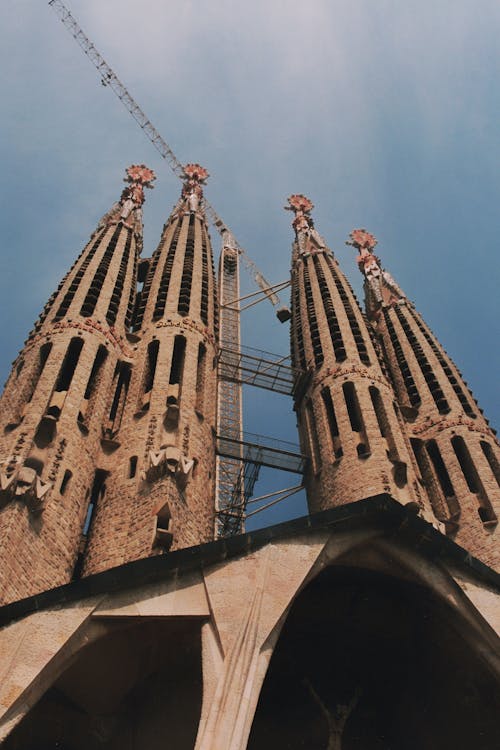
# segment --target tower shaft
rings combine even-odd
[[[405,427],[418,467],[419,478],[428,495],[436,516],[444,525],[448,534],[492,567],[500,562],[497,537],[497,521],[500,510],[500,446],[455,364],[445,351],[414,306],[407,298],[373,252],[376,242],[375,238],[363,230],[356,230],[351,234],[352,244],[359,250],[358,265],[365,278],[365,297],[367,313],[373,328],[381,339],[405,423]]]
[[[314,512],[388,491],[403,503],[418,502],[425,513],[429,513],[418,487],[407,447],[394,406],[394,392],[383,371],[368,328],[352,291],[331,252],[315,229],[309,215],[312,205],[304,196],[293,196],[288,200],[295,215],[294,225],[296,237],[293,250],[292,273],[292,354],[294,366],[309,373],[308,385],[296,394],[295,401],[302,448],[310,460],[305,479],[309,508]]]
[[[140,210],[143,200],[142,186],[153,177],[151,172],[142,166],[128,169],[128,185],[120,201],[104,218],[79,258],[47,305],[14,365],[3,395],[0,422],[0,532],[2,539],[0,554],[0,597],[4,602],[24,597],[71,580],[77,556],[96,464],[100,453],[101,427],[114,371],[127,348],[126,334],[135,284],[135,272],[142,229]]]
[[[207,173],[196,164],[185,167],[186,181],[182,197],[165,225],[159,245],[152,257],[138,306],[135,323],[137,342],[132,371],[124,378],[117,374],[115,400],[111,412],[107,467],[106,495],[97,502],[85,557],[84,572],[91,573],[138,558],[212,540],[214,533],[215,442],[216,404],[216,347],[218,323],[215,280],[210,240],[203,211],[201,187]]]

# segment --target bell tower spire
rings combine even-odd
[[[151,185],[155,174],[143,165],[133,165],[127,170],[126,187],[120,199],[102,219],[80,256],[47,304],[15,363],[1,400],[0,421],[0,599],[4,602],[25,597],[71,580],[74,568],[99,454],[102,423],[114,373],[118,363],[131,355],[127,337],[135,293],[138,254],[142,243],[141,207],[144,200],[144,188]]]
[[[358,251],[357,262],[364,279],[366,311],[372,326],[381,341],[405,422],[405,428],[418,464],[420,477],[432,503],[436,517],[444,522],[447,532],[474,554],[494,567],[500,560],[496,536],[500,502],[500,446],[456,366],[418,312],[373,252],[377,243],[373,235],[362,228],[351,232],[349,244]]]
[[[350,286],[325,242],[315,228],[311,215],[313,204],[306,196],[295,194],[288,199],[288,209],[294,213],[293,226],[295,233],[292,260],[292,321],[291,332],[293,365],[308,374],[305,387],[294,396],[302,447],[309,459],[305,482],[311,513],[388,491],[403,503],[418,502],[425,514],[430,511],[420,494],[406,444],[393,406],[394,394],[381,366],[366,322]]]
[[[97,506],[87,548],[84,572],[91,573],[138,558],[213,540],[214,528],[216,389],[216,347],[218,332],[217,298],[211,245],[204,211],[203,188],[209,173],[197,163],[184,166],[184,182],[180,198],[166,222],[159,244],[151,259],[137,307],[134,325],[137,348],[133,370],[125,388],[118,383],[115,403],[124,402],[118,418],[114,411],[110,440],[118,446],[111,470],[104,501]]]

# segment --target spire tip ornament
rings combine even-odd
[[[190,163],[183,166],[184,178],[184,183],[181,196],[181,200],[187,202],[187,207],[190,212],[198,212],[202,203],[203,195],[202,185],[204,185],[209,175],[208,171],[203,167],[197,163]]]

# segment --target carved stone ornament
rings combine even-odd
[[[351,240],[346,242],[347,245],[354,246],[364,254],[362,251],[364,250],[371,253],[377,244],[377,239],[365,229],[355,229],[349,234]]]
[[[174,446],[167,446],[157,451],[150,450],[148,456],[148,467],[145,473],[146,480],[151,483],[168,474],[174,476],[179,487],[183,489],[187,483],[192,471],[194,464],[194,460],[186,457],[178,447]]]
[[[286,210],[291,210],[295,212],[295,213],[299,212],[309,214],[314,207],[312,201],[302,194],[292,194],[287,200],[290,205],[285,207]]]
[[[191,163],[184,166],[184,185],[182,191],[182,198],[185,203],[185,208],[190,212],[196,212],[200,210],[203,197],[203,193],[201,185],[205,183],[209,175],[208,171],[200,165],[195,163]]]
[[[156,178],[155,172],[146,166],[146,165],[143,164],[139,165],[132,165],[125,170],[127,175],[126,182],[136,183],[144,186],[148,188],[153,188],[152,183]]]
[[[205,183],[209,175],[208,171],[203,167],[197,163],[189,163],[184,166],[184,174],[188,181],[193,181],[199,183]]]
[[[44,481],[39,477],[34,469],[23,465],[14,469],[12,473],[7,473],[7,462],[0,463],[0,503],[5,504],[15,498],[23,498],[32,513],[38,513],[42,511],[47,493],[51,490],[53,486],[52,482]]]

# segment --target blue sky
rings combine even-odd
[[[379,255],[451,354],[494,426],[500,426],[498,293],[500,270],[498,240],[500,79],[500,6],[496,0],[311,0],[306,4],[292,0],[186,0],[176,3],[153,0],[67,0],[77,20],[183,162],[198,161],[211,171],[207,196],[269,279],[278,282],[288,277],[291,239],[290,214],[281,210],[289,193],[302,191],[315,202],[314,219],[358,292],[361,279],[345,241],[352,228],[364,226],[377,236]],[[156,190],[148,192],[145,210],[145,257],[154,250],[162,225],[179,193],[178,181],[110,90],[100,85],[97,73],[44,0],[17,0],[0,7],[2,209],[0,371],[2,381],[41,308],[86,241],[100,216],[120,194],[125,166],[143,161],[157,171]],[[247,430],[296,441],[290,401],[252,389],[247,398]],[[288,351],[288,328],[277,323],[269,306],[261,304],[243,320],[244,344],[280,353]],[[291,476],[267,477],[259,490],[295,482]],[[267,517],[273,521],[300,508],[292,503]],[[218,256],[218,236],[212,231],[214,250]],[[243,278],[244,292],[253,287]]]

